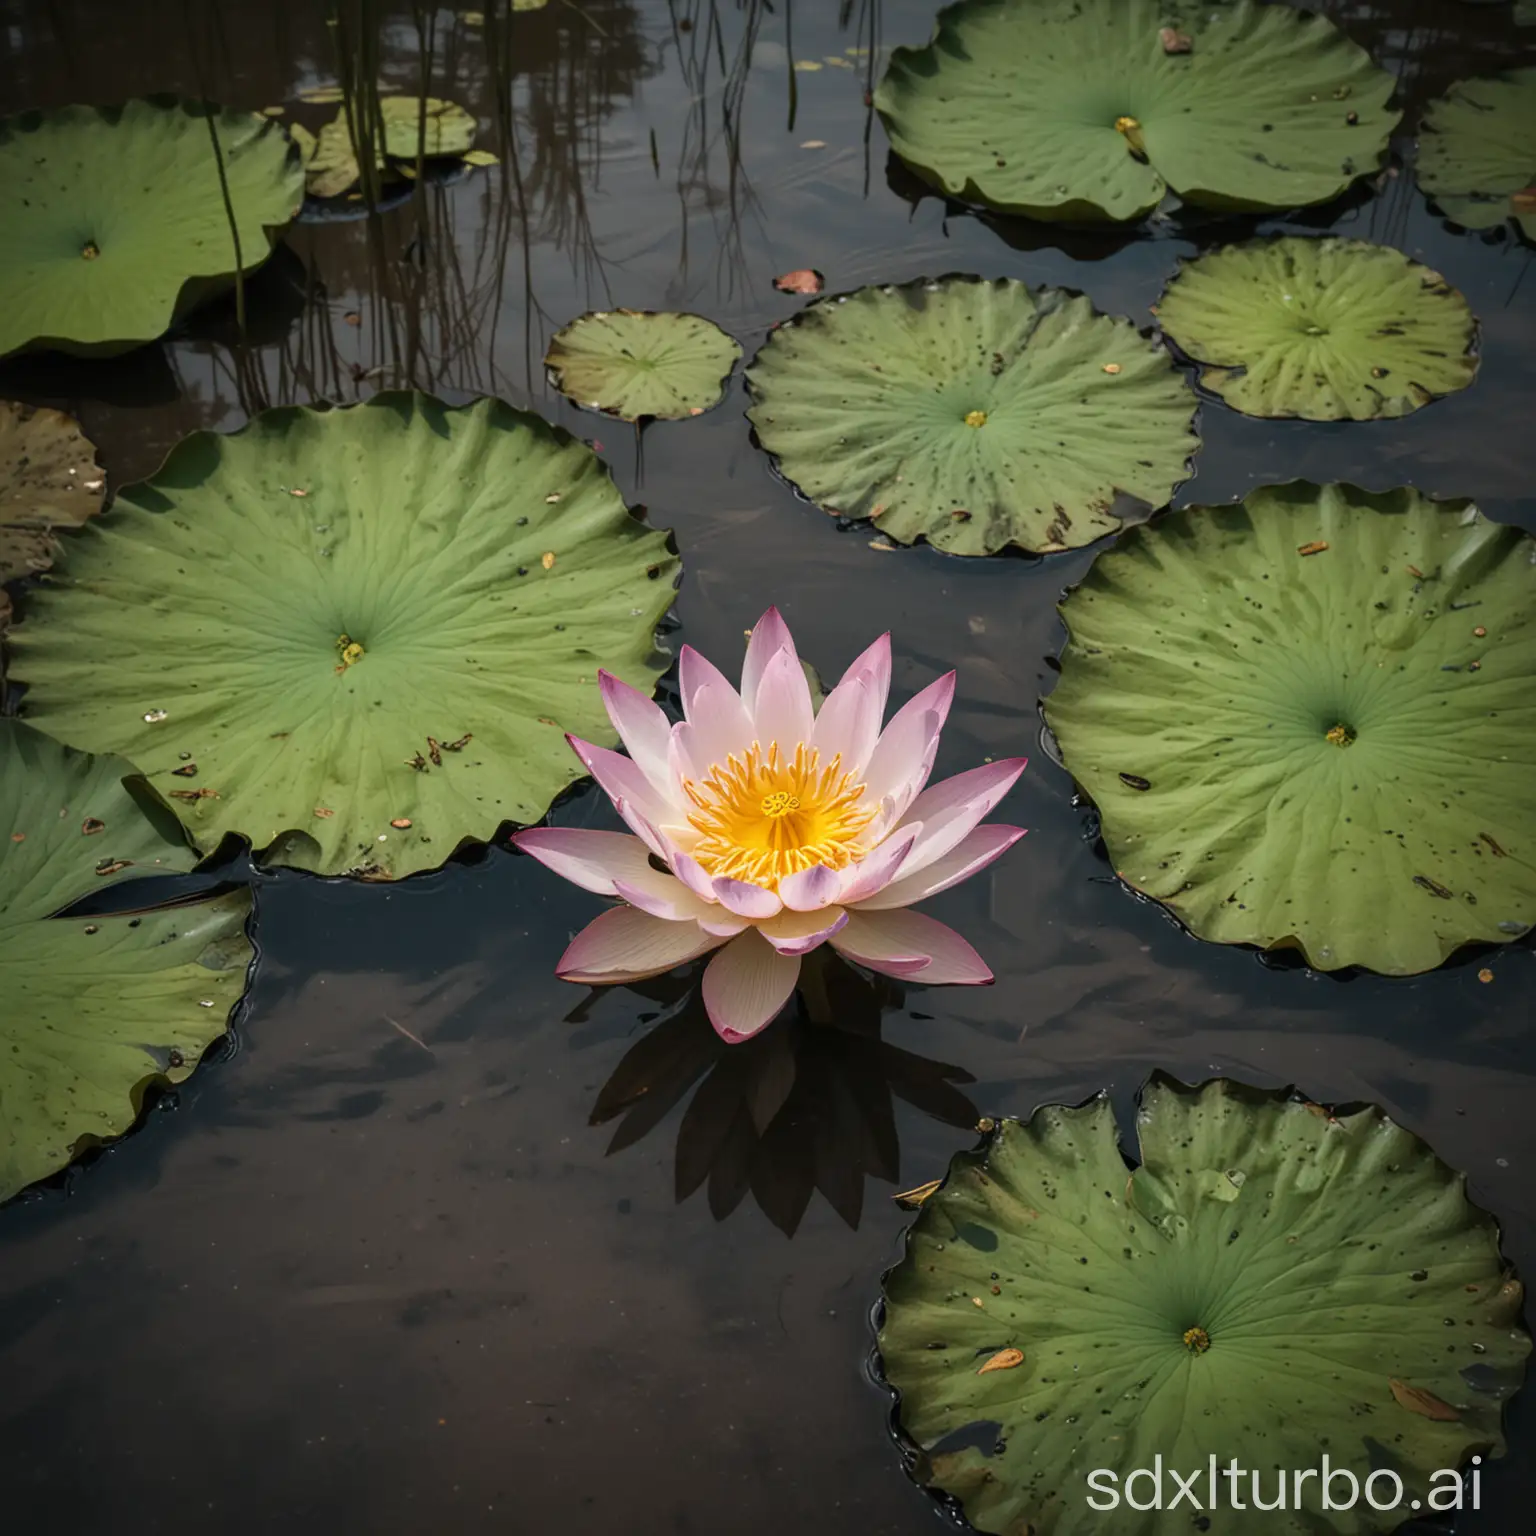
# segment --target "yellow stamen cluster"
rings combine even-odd
[[[710,876],[723,876],[771,888],[788,876],[818,864],[841,870],[864,852],[857,841],[874,816],[875,807],[863,805],[864,785],[842,767],[840,755],[822,767],[818,752],[801,743],[786,761],[775,742],[765,750],[755,741],[742,756],[730,755],[723,764],[713,764],[702,782],[685,781],[684,788],[695,809],[687,819],[702,838],[691,854]]]

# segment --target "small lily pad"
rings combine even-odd
[[[1218,1079],[1192,1089],[1158,1073],[1143,1091],[1136,1118],[1141,1164],[1128,1163],[1107,1097],[999,1123],[981,1152],[960,1154],[909,1230],[904,1257],[886,1276],[879,1352],[902,1432],[919,1447],[916,1476],[959,1501],[972,1527],[999,1536],[1100,1536],[1104,1530],[1173,1536],[1212,1511],[1225,1529],[1351,1535],[1389,1529],[1420,1509],[1459,1508],[1460,1468],[1474,1455],[1502,1455],[1502,1401],[1520,1385],[1531,1342],[1520,1321],[1523,1287],[1502,1257],[1496,1223],[1467,1199],[1464,1177],[1374,1106],[1334,1115],[1315,1103]],[[1277,1477],[1284,1480],[1286,1514],[1228,1524],[1229,1508],[1276,1508]],[[1208,1493],[1209,1468],[1241,1468],[1235,1488]],[[1326,1515],[1318,1468],[1336,1470]],[[1195,1496],[1179,1498],[1173,1472]]]
[[[1490,78],[1459,82],[1425,111],[1416,168],[1419,185],[1445,217],[1466,229],[1495,229],[1512,220],[1527,240],[1536,240],[1536,68],[1528,67]]]
[[[122,351],[163,335],[179,315],[265,261],[278,235],[298,212],[304,185],[299,155],[276,120],[159,96],[110,107],[76,106],[0,119],[0,292],[0,356],[35,347],[82,353]],[[232,231],[220,182],[215,136],[236,221]]]
[[[471,152],[477,129],[476,118],[454,102],[437,98],[395,95],[378,97],[379,118],[373,136],[376,167],[413,175],[419,148],[426,160],[463,159]],[[308,195],[324,200],[340,196],[358,183],[361,177],[360,153],[345,109],[321,128],[305,159]]]
[[[1407,488],[1381,493],[1300,482],[1255,490],[1239,505],[1186,508],[1125,534],[1060,605],[1069,631],[1060,680],[1043,705],[1069,771],[1099,806],[1107,849],[1123,881],[1164,904],[1200,938],[1299,950],[1319,970],[1356,965],[1395,975],[1431,970],[1464,943],[1508,943],[1536,923],[1536,777],[1529,770],[1536,733],[1536,542],[1516,528],[1487,522],[1468,501],[1436,503]]]
[[[111,510],[69,540],[56,567],[28,597],[25,620],[12,630],[13,673],[27,684],[27,717],[69,744],[128,756],[182,819],[199,849],[210,850],[229,832],[249,839],[270,864],[388,879],[442,864],[463,840],[489,840],[503,821],[537,822],[555,796],[582,772],[563,735],[614,741],[597,685],[599,667],[649,691],[656,679],[655,626],[670,605],[677,565],[665,537],[631,517],[602,462],[586,447],[539,418],[487,398],[454,408],[421,394],[385,392],[354,408],[269,410],[232,435],[199,432],[181,442],[153,478],[120,491]]]
[[[574,320],[553,336],[545,359],[556,387],[577,403],[627,420],[684,418],[698,415],[718,404],[742,349],[736,340],[704,317],[688,314],[622,310],[593,312]]]
[[[1200,382],[1235,409],[1253,416],[1367,420],[1407,415],[1435,398],[1466,387],[1475,378],[1477,324],[1463,296],[1440,275],[1392,248],[1358,240],[1289,237],[1230,246],[1184,261],[1159,300],[1158,317],[1165,335],[1202,367]]]
[[[209,1044],[224,1034],[231,1009],[242,994],[252,949],[242,930],[251,905],[247,891],[142,914],[55,919],[54,913],[121,879],[190,869],[196,860],[170,817],[159,822],[146,815],[123,782],[134,771],[126,761],[71,752],[18,720],[0,718],[0,996],[0,1202],[63,1167],[85,1149],[122,1135],[134,1124],[152,1083],[176,1084],[189,1077]]]
[[[907,544],[922,538],[953,554],[986,555],[1011,544],[1039,553],[1084,545],[1122,526],[1116,503],[1126,498],[1155,508],[1167,502],[1199,444],[1193,432],[1196,399],[1165,351],[1127,320],[1102,315],[1081,295],[1014,281],[955,276],[820,298],[774,330],[746,372],[755,403],[749,413],[761,444],[803,493],[833,515],[873,520],[883,534]]]
[[[1179,28],[1170,28],[1168,0],[963,0],[940,11],[933,41],[924,48],[896,47],[873,99],[899,157],[949,196],[1042,220],[1139,220],[1173,192],[1187,202],[1229,210],[1283,208],[1329,201],[1379,166],[1399,114],[1386,107],[1395,82],[1329,20],[1279,4],[1226,0],[1179,7]]]

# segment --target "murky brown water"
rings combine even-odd
[[[513,81],[518,172],[484,171],[376,219],[302,226],[250,293],[256,347],[238,348],[229,315],[202,316],[174,343],[107,364],[5,367],[0,393],[59,403],[81,415],[118,484],[147,472],[188,429],[237,426],[259,406],[414,383],[453,398],[494,391],[600,441],[625,493],[677,534],[687,572],[676,610],[686,639],[727,665],[759,612],[780,603],[807,654],[833,674],[881,629],[893,630],[901,695],[956,665],[960,686],[937,772],[1026,749],[1034,760],[1009,809],[1031,834],[995,871],[933,902],[997,969],[994,989],[865,994],[851,1010],[863,1034],[835,1048],[799,1038],[798,1129],[757,1146],[747,1106],[763,1052],[723,1060],[674,985],[585,996],[550,975],[560,947],[600,904],[505,850],[390,889],[283,876],[258,883],[260,966],[234,1054],[201,1070],[169,1112],[67,1182],[0,1213],[0,1530],[32,1533],[509,1532],[924,1532],[941,1517],[900,1468],[882,1391],[865,1379],[870,1307],[905,1220],[887,1195],[942,1172],[970,1110],[1009,1115],[1107,1087],[1124,1103],[1150,1068],[1300,1085],[1318,1100],[1376,1100],[1471,1176],[1474,1197],[1502,1218],[1512,1259],[1536,1274],[1536,1090],[1529,944],[1414,980],[1326,979],[1197,942],[1116,886],[1063,774],[1037,748],[1036,699],[1061,638],[1053,603],[1089,556],[959,562],[924,550],[884,553],[794,497],[748,440],[740,387],[703,419],[634,431],[574,409],[545,385],[539,360],[550,332],[589,306],[696,308],[754,347],[798,302],[771,289],[775,272],[815,265],[834,289],[958,270],[1069,285],[1111,312],[1144,315],[1187,238],[1120,240],[990,222],[912,195],[862,102],[873,48],[927,36],[927,1],[744,11],[731,4],[559,0],[517,23]],[[1216,501],[1294,475],[1475,496],[1490,514],[1536,526],[1536,282],[1530,249],[1447,231],[1403,175],[1355,206],[1291,220],[1391,242],[1443,271],[1482,317],[1484,361],[1478,385],[1402,423],[1326,426],[1257,422],[1208,406],[1193,498]],[[9,0],[0,4],[4,101],[21,108],[173,88],[258,107],[333,77],[320,3]],[[1413,103],[1516,56],[1509,7],[1404,0],[1330,7],[1403,81]],[[1536,1411],[1527,1399],[1510,1415],[1511,1456],[1486,1472],[1473,1536],[1522,1532],[1536,1491]],[[495,148],[497,84],[474,37],[440,14],[434,90],[480,111]],[[403,5],[388,30],[390,84],[415,85],[416,27]],[[610,824],[597,795],[582,791],[557,810],[559,821]],[[658,1113],[588,1124],[645,1083]],[[625,1055],[666,1015],[655,1061]],[[850,62],[790,76],[794,57]]]

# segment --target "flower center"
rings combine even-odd
[[[840,756],[823,766],[816,750],[801,743],[787,761],[775,742],[765,750],[756,742],[743,754],[712,765],[702,782],[685,781],[684,788],[695,809],[687,819],[702,839],[691,853],[707,873],[772,888],[787,876],[819,864],[839,870],[863,854],[857,840],[874,816],[876,807],[864,805],[864,785],[842,768]]]
[[[1193,1354],[1201,1354],[1209,1350],[1211,1343],[1208,1333],[1203,1327],[1195,1326],[1186,1330],[1181,1338],[1186,1349]]]

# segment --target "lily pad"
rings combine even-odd
[[[1367,420],[1403,416],[1441,396],[1466,387],[1475,378],[1477,324],[1463,296],[1439,274],[1390,247],[1350,239],[1289,237],[1234,245],[1183,261],[1158,302],[1158,316],[1165,335],[1202,367],[1200,382],[1235,409],[1253,416]]]
[[[1156,1074],[1143,1093],[1136,1118],[1142,1163],[1128,1168],[1108,1098],[1001,1122],[981,1152],[961,1154],[910,1230],[904,1258],[885,1278],[880,1353],[904,1432],[922,1449],[917,1475],[958,1500],[979,1531],[1044,1536],[1171,1536],[1218,1520],[1223,1529],[1351,1533],[1390,1529],[1419,1509],[1460,1508],[1458,1468],[1475,1455],[1502,1455],[1501,1400],[1520,1385],[1531,1341],[1520,1324],[1522,1287],[1500,1255],[1497,1225],[1467,1199],[1464,1178],[1374,1106],[1333,1115],[1317,1104],[1219,1079],[1192,1089]],[[1276,1508],[1277,1477],[1290,1497],[1280,1512],[1236,1522],[1230,1508]],[[1333,1468],[1332,1513],[1322,1514],[1319,1469]],[[1398,1478],[1403,1497],[1391,1514],[1372,1509],[1362,1490],[1382,1507]],[[1236,1465],[1240,1480],[1209,1472]]]
[[[1419,185],[1449,220],[1471,230],[1494,229],[1512,219],[1527,240],[1536,240],[1536,92],[1536,66],[1490,78],[1459,82],[1425,111],[1416,168]]]
[[[0,400],[0,584],[37,572],[51,564],[54,546],[53,527],[78,526],[101,509],[106,483],[95,459],[95,449],[72,418],[59,411]],[[9,598],[0,592],[0,626],[9,612]]]
[[[461,158],[471,151],[477,131],[476,118],[454,102],[437,98],[409,96],[382,96],[378,98],[379,117],[373,137],[376,165],[381,169],[414,170],[419,147],[426,159]],[[305,155],[307,191],[320,200],[339,196],[358,183],[361,176],[360,156],[345,109],[323,127]]]
[[[1130,533],[1101,557],[1060,607],[1069,631],[1060,680],[1044,706],[1069,770],[1097,804],[1113,865],[1128,884],[1163,903],[1202,939],[1295,948],[1318,970],[1357,965],[1396,975],[1430,970],[1463,944],[1508,942],[1536,923],[1536,777],[1528,771],[1536,736],[1536,542],[1517,529],[1486,521],[1468,501],[1437,503],[1408,488],[1381,493],[1299,482],[1255,490],[1239,505],[1186,508]]]
[[[156,912],[57,919],[53,914],[108,884],[157,871],[186,871],[196,861],[171,817],[148,817],[123,783],[133,768],[121,760],[74,753],[15,719],[0,719],[0,990],[6,1005],[0,1020],[0,1202],[63,1167],[82,1151],[130,1130],[151,1084],[177,1084],[190,1076],[206,1048],[225,1032],[230,1011],[241,995],[253,949],[242,932],[251,902],[246,891]]]
[[[546,358],[555,386],[575,402],[629,421],[651,418],[675,419],[698,415],[721,402],[728,379],[743,350],[737,341],[710,321],[695,314],[622,310],[590,312],[569,323],[553,336]]]
[[[1137,220],[1156,208],[1170,190],[1188,202],[1228,210],[1283,208],[1329,201],[1380,164],[1399,114],[1386,108],[1395,82],[1326,18],[1255,0],[1218,0],[1182,7],[1176,34],[1188,48],[1163,39],[1170,8],[1163,0],[963,0],[940,11],[933,41],[921,49],[897,47],[873,99],[899,157],[948,196],[1039,219],[1080,221]]]
[[[491,398],[452,408],[425,395],[389,391],[349,409],[271,409],[231,436],[200,432],[182,441],[153,478],[120,491],[111,510],[73,539],[12,633],[13,673],[29,685],[23,709],[36,724],[75,746],[127,755],[178,811],[199,849],[213,849],[227,832],[248,838],[270,863],[389,879],[442,864],[462,841],[490,839],[503,821],[535,822],[581,770],[563,735],[614,741],[598,691],[599,667],[649,691],[655,684],[655,625],[670,605],[677,566],[665,536],[631,518],[602,461],[563,431]]]
[[[110,107],[76,106],[0,119],[0,226],[8,232],[0,247],[0,356],[34,347],[83,353],[120,352],[163,335],[180,314],[266,260],[278,235],[298,212],[304,182],[299,155],[277,122],[256,113],[236,112],[159,95]],[[209,123],[217,138],[236,226],[231,231]]]
[[[774,330],[746,373],[755,403],[749,414],[761,444],[803,494],[836,516],[875,520],[881,532],[906,544],[923,537],[951,554],[988,554],[1011,544],[1039,553],[1084,545],[1122,526],[1117,504],[1123,497],[1157,508],[1189,472],[1196,400],[1164,349],[1138,332],[1130,321],[1099,314],[1084,296],[1009,280],[953,276],[817,299]]]

